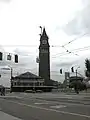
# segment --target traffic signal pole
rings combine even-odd
[[[78,88],[78,84],[77,81],[78,83],[77,78],[77,71],[79,67],[80,69],[80,65],[78,68],[77,66],[76,73],[76,89],[77,95],[79,93]]]
[[[10,80],[11,84],[10,92],[12,92],[12,84],[13,86],[12,81],[12,77],[13,71],[12,67],[8,66],[10,67],[10,71],[11,77],[10,79],[11,81]]]
[[[77,68],[76,70],[76,81],[77,79]]]

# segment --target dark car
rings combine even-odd
[[[27,90],[24,92],[29,93],[35,93],[35,91],[31,90]]]
[[[42,93],[44,91],[40,90],[36,90],[36,93]]]

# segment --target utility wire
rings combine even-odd
[[[52,45],[51,47],[65,47],[67,45],[72,43],[73,42],[86,35],[90,33],[85,33],[81,35],[68,42],[63,45],[59,46],[61,45],[55,45],[57,46]]]
[[[72,52],[76,52],[86,50],[90,48],[90,46],[86,46],[82,48],[80,48],[69,50]],[[57,54],[56,54],[51,57],[54,57],[58,55],[61,55],[67,52],[62,52]]]
[[[65,48],[65,46],[77,40],[77,39],[82,37],[90,33],[85,33],[83,34],[78,37],[77,37],[74,39],[65,44],[61,46],[51,46],[54,47],[61,47],[65,49],[68,54],[71,53],[73,53],[73,54],[78,56],[80,55],[76,54],[72,51],[69,51],[69,50]],[[64,53],[60,53],[62,57],[62,54],[64,54]],[[56,53],[56,55],[57,55],[57,54]]]
[[[85,33],[77,37],[65,44],[62,46],[65,46],[73,42],[86,35],[90,33]]]
[[[89,50],[90,48],[90,46],[88,46],[86,47],[80,48],[71,50],[72,52],[70,53],[75,52],[78,52],[86,50]],[[58,56],[56,55],[62,56],[68,54],[69,54],[69,52],[61,52],[63,53],[59,53],[52,57],[52,58],[56,58]]]
[[[72,52],[65,48],[65,46],[62,47],[67,51],[65,52],[72,53],[75,55],[79,56],[80,55],[73,53],[75,52]]]

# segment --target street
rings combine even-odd
[[[0,120],[61,120],[90,120],[90,94],[87,94],[73,95],[74,94],[68,95],[64,93],[34,93],[36,94],[28,93],[10,93],[5,96],[0,96]],[[5,117],[6,115],[6,119]]]

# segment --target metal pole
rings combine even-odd
[[[76,83],[77,95],[79,93],[78,88],[78,84],[77,81],[78,83],[77,76],[77,72],[78,68],[80,68],[79,66],[76,70]]]
[[[12,79],[12,66],[11,68],[11,81]]]
[[[76,81],[77,79],[77,68],[76,70]]]
[[[11,69],[11,91],[9,92],[12,92],[12,66]]]

